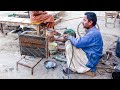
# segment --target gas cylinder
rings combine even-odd
[[[120,38],[119,36],[117,41],[116,48],[116,56],[120,58]]]

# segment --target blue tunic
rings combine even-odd
[[[99,30],[94,26],[95,27],[93,27],[88,30],[87,31],[87,32],[83,37],[75,38],[71,36],[68,36],[67,39],[71,41],[72,45],[76,47],[76,48],[80,48],[86,53],[88,60],[87,64],[85,65],[90,68],[91,68],[91,71],[95,72],[96,70],[96,66],[98,63],[102,55],[103,49],[103,42],[101,34]]]

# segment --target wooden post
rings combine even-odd
[[[40,36],[40,28],[41,30],[39,23],[37,26],[37,35]]]
[[[0,24],[0,28],[2,33],[4,33],[3,28],[3,26],[1,22]]]

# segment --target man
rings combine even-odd
[[[103,47],[103,42],[102,37],[100,32],[101,31],[97,29],[95,25],[96,25],[97,21],[97,17],[95,13],[91,12],[87,12],[84,14],[83,21],[83,25],[86,30],[86,34],[82,37],[76,38],[67,34],[63,37],[67,40],[65,44],[66,50],[66,55],[68,68],[67,68],[64,70],[63,71],[64,74],[73,73],[83,73],[91,76],[95,76],[96,74],[95,75],[96,70],[96,66],[98,63],[102,55]]]
[[[30,17],[31,23],[36,24],[46,24],[46,27],[49,28],[54,28],[55,22],[54,23],[54,18],[51,14],[50,16],[46,11],[30,11]]]

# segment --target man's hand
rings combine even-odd
[[[68,34],[64,34],[63,37],[65,41],[67,41],[67,37],[70,36]]]
[[[57,38],[54,37],[54,41],[59,41],[64,43],[65,41],[65,39],[63,37]]]

